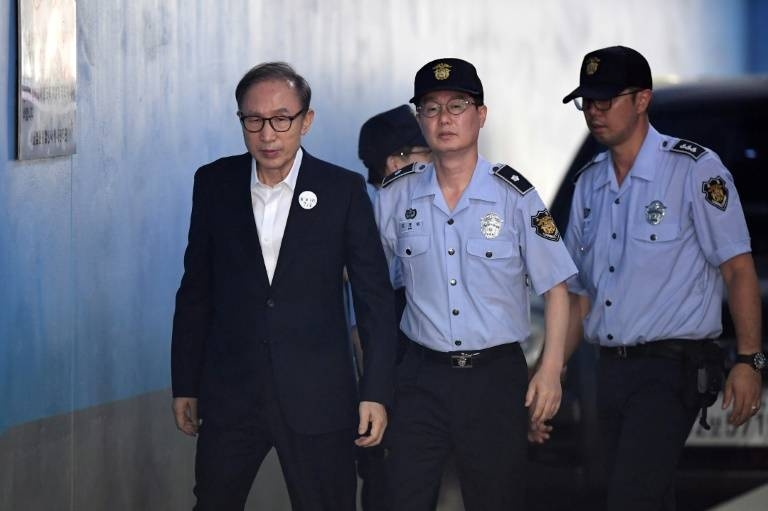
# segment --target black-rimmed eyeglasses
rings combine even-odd
[[[611,98],[607,99],[576,98],[573,101],[575,108],[580,111],[588,110],[593,105],[598,111],[608,111],[612,106],[613,100],[622,96],[635,94],[642,89],[633,90],[621,93]]]
[[[428,101],[424,103],[416,108],[418,114],[424,117],[431,118],[435,117],[440,114],[443,108],[452,115],[457,116],[463,113],[471,105],[477,104],[470,99],[456,98],[449,101],[445,105],[432,101]]]
[[[243,115],[242,112],[238,112],[237,114],[245,130],[252,133],[259,133],[264,127],[267,121],[275,132],[285,132],[290,129],[294,120],[305,112],[304,108],[296,114],[292,116],[279,115],[266,118],[256,115]]]

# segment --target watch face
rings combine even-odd
[[[765,368],[766,364],[766,357],[764,353],[763,352],[759,352],[754,355],[753,362],[755,368],[759,370],[761,370]]]

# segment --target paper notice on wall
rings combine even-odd
[[[76,13],[75,0],[18,0],[18,110],[17,115],[18,159],[24,160],[75,154],[76,86]]]

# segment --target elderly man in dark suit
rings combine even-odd
[[[294,510],[355,510],[355,446],[378,445],[388,421],[385,407],[391,399],[396,337],[392,289],[371,206],[362,176],[310,156],[300,145],[313,120],[310,87],[304,79],[285,63],[264,63],[248,71],[237,86],[236,95],[247,153],[220,159],[200,168],[195,176],[188,244],[184,260],[185,271],[176,298],[172,345],[173,408],[177,427],[186,434],[198,436],[195,473],[196,510],[242,510],[261,462],[272,447],[276,448]],[[360,335],[365,353],[364,375],[356,382],[344,312],[342,274],[345,266],[351,281]]]

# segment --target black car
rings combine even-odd
[[[768,181],[763,173],[768,173],[768,75],[668,86],[655,89],[649,112],[651,123],[661,133],[691,140],[716,152],[733,175],[742,203],[751,236],[752,249],[762,292],[762,314],[765,319],[768,288]],[[736,429],[727,426],[719,401],[709,410],[711,430],[706,432],[697,423],[686,445],[678,472],[678,508],[688,510],[705,509],[719,502],[768,481],[768,416],[766,402],[768,390],[764,390],[762,409],[747,425]],[[551,489],[553,477],[578,495],[589,495],[601,484],[601,478],[595,408],[595,371],[597,355],[595,346],[583,342],[568,364],[562,409],[553,421],[554,431],[551,441],[541,446],[531,446],[532,470],[542,476],[535,479],[550,478],[547,487]],[[575,175],[596,153],[605,150],[589,134],[573,159],[552,204],[551,212],[561,232],[566,231]],[[735,355],[734,330],[726,304],[723,305],[724,331],[718,342],[728,351],[727,368],[731,366]],[[768,351],[767,329],[763,328],[763,350]],[[581,509],[577,501],[570,509]]]

